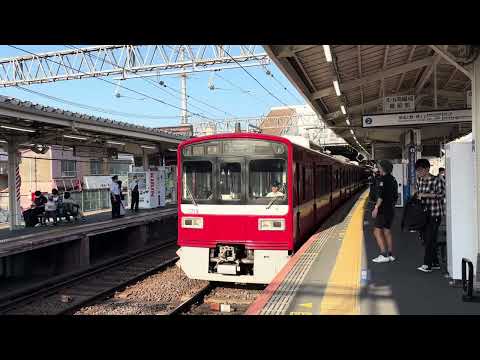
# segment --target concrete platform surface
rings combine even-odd
[[[68,228],[84,224],[89,224],[102,221],[111,220],[111,211],[109,210],[99,212],[95,212],[92,214],[85,214],[85,223],[80,220],[76,222],[74,221],[68,222],[64,221],[60,222],[58,226],[54,226],[50,224],[46,226],[37,226],[33,228],[21,228],[11,231],[8,226],[9,225],[3,224],[0,227],[0,240],[6,239],[23,235],[34,234],[39,233],[45,231],[50,231],[58,229]],[[154,212],[159,211],[166,209],[176,208],[176,205],[172,205],[161,208],[153,209],[141,209],[137,214],[142,214]],[[125,216],[135,216],[135,213],[132,214],[128,209]]]
[[[468,303],[461,300],[462,289],[450,285],[442,270],[426,273],[418,271],[417,267],[423,264],[423,247],[416,233],[401,233],[400,228],[400,221],[403,209],[398,208],[392,229],[394,241],[394,254],[398,260],[390,263],[376,264],[371,261],[379,252],[372,231],[371,207],[368,202],[368,191],[353,197],[335,212],[293,257],[262,294],[250,307],[246,313],[252,315],[335,315],[418,315],[463,315],[480,314],[480,303]]]

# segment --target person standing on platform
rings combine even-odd
[[[443,177],[444,179],[445,177],[445,168],[441,167],[440,166],[438,173],[438,175]]]
[[[424,260],[424,264],[416,269],[424,272],[429,272],[440,269],[437,253],[437,241],[438,231],[444,211],[445,187],[445,183],[440,176],[435,176],[430,173],[430,162],[426,159],[418,159],[415,166],[417,176],[415,196],[420,200],[427,211],[427,222],[421,233],[425,248]]]
[[[133,180],[131,184],[130,183],[131,195],[131,211],[134,212],[132,211],[138,212],[139,206],[139,198],[138,181],[137,176],[133,176]]]
[[[379,163],[380,176],[377,189],[377,195],[378,195],[375,206],[372,212],[372,216],[375,220],[373,233],[378,245],[380,249],[380,255],[373,259],[372,261],[376,263],[381,263],[395,261],[395,258],[392,253],[393,249],[393,243],[392,234],[390,229],[395,215],[395,205],[398,195],[397,183],[395,179],[391,174],[393,167],[392,163],[387,160],[381,160]]]
[[[110,192],[112,208],[112,219],[119,218],[120,216],[120,209],[121,203],[120,190],[118,182],[118,175],[117,177],[116,175],[112,177],[112,183],[110,187]]]

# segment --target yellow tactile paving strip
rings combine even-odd
[[[363,230],[363,217],[364,211],[368,198],[368,193],[362,195],[353,212],[351,220],[344,237],[338,253],[336,262],[329,279],[327,285],[320,307],[320,314],[325,315],[357,315],[360,311],[359,302],[361,266],[362,258]]]

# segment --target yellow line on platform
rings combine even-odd
[[[352,216],[344,237],[333,269],[329,279],[327,285],[320,307],[320,314],[325,315],[354,315],[359,314],[359,303],[358,298],[360,291],[361,263],[362,259],[363,229],[363,218],[364,210],[368,197],[368,191],[360,197],[356,206],[353,210]]]

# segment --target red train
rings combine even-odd
[[[234,133],[195,138],[182,142],[178,149],[178,237],[180,266],[190,278],[227,282],[256,283],[269,283],[306,239],[332,211],[362,187],[366,182],[366,171],[360,166],[339,161],[335,158],[296,144],[286,138],[252,133]]]

